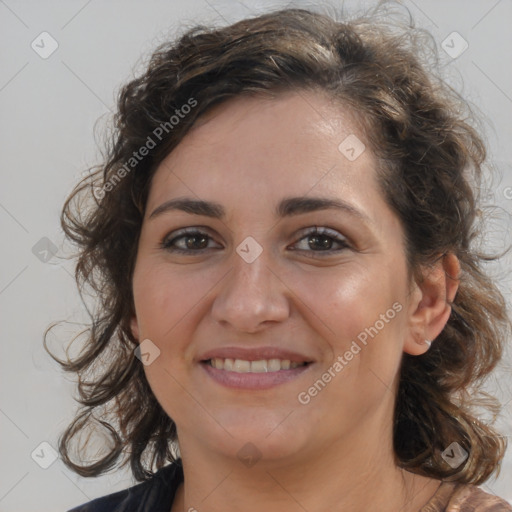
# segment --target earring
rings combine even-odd
[[[430,348],[430,347],[432,343],[433,342],[427,339],[426,340],[425,338],[424,343],[428,345],[428,348]]]

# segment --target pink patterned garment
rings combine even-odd
[[[506,501],[492,494],[488,493],[477,486],[452,482],[442,482],[440,486],[434,495],[425,506],[423,506],[419,512],[512,512],[512,506]]]

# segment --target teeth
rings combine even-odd
[[[256,373],[267,372],[269,371],[269,367],[268,362],[265,360],[261,360],[257,361],[252,361],[251,364],[251,372]],[[277,370],[281,369],[280,368],[280,364],[279,367]],[[275,370],[270,370],[271,371],[277,371]]]
[[[251,362],[246,360],[235,359],[233,367],[233,371],[240,373],[245,373],[250,372],[251,368]],[[222,360],[220,360],[221,362],[219,367],[219,363],[217,363],[217,368],[221,369],[223,368],[223,365]],[[220,368],[221,365],[222,367],[222,368]]]
[[[268,371],[279,371],[281,368],[281,364],[279,359],[270,359],[268,363]]]
[[[281,369],[286,370],[290,368],[291,364],[292,363],[288,360],[284,360],[280,362],[281,366]],[[296,364],[295,362],[294,364]]]
[[[220,370],[231,371],[239,373],[259,373],[274,372],[296,368],[304,365],[307,363],[300,363],[277,359],[250,361],[246,360],[225,358],[227,359],[218,358],[214,358],[209,361],[211,366]]]

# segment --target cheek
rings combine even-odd
[[[141,340],[149,338],[158,348],[159,354],[150,364],[143,367],[149,384],[155,396],[166,412],[172,418],[182,418],[184,409],[188,411],[185,417],[199,415],[201,411],[187,410],[195,404],[184,391],[186,384],[184,377],[186,370],[184,355],[190,339],[190,319],[204,294],[204,289],[199,286],[199,279],[190,270],[186,280],[183,274],[171,270],[169,265],[165,263],[146,261],[136,269],[133,281],[135,304]]]
[[[181,271],[171,270],[168,264],[157,263],[136,269],[133,282],[135,302],[137,317],[142,336],[148,337],[152,336],[163,341],[166,335],[188,315],[194,311],[205,297],[205,293],[215,284],[215,274],[195,272],[185,268]]]
[[[403,328],[403,319],[405,311],[401,289],[402,283],[392,277],[398,273],[376,271],[369,265],[348,265],[344,268],[340,268],[328,275],[297,276],[293,282],[299,283],[294,290],[309,308],[308,321],[326,343],[326,347],[334,358],[347,353],[350,360],[349,366],[371,368],[375,373],[382,372],[386,380],[391,379],[400,359],[401,349],[400,333]],[[328,355],[326,363],[332,361]]]
[[[379,315],[386,312],[391,307],[397,296],[398,288],[396,284],[391,283],[389,276],[374,272],[369,266],[357,265],[351,265],[323,275],[296,276],[293,282],[297,283],[296,288],[297,295],[304,297],[314,313],[336,334],[350,333],[356,335],[379,319]]]
[[[363,274],[354,272],[338,278],[326,279],[322,287],[310,288],[309,297],[315,313],[321,321],[313,320],[314,316],[310,316],[310,322],[315,321],[314,330],[326,333],[322,338],[329,347],[318,377],[327,373],[335,376],[322,394],[315,399],[314,405],[319,411],[332,410],[333,403],[344,404],[339,413],[333,415],[333,424],[346,422],[347,411],[351,411],[352,420],[380,406],[387,397],[398,371],[402,355],[401,334],[405,310],[400,293],[400,284],[387,276],[377,279],[369,273]]]

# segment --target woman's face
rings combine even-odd
[[[274,458],[308,456],[321,450],[381,438],[391,431],[395,390],[401,357],[416,337],[411,319],[421,297],[408,284],[403,232],[398,218],[386,204],[376,182],[376,161],[348,113],[315,93],[286,93],[274,100],[239,97],[208,112],[159,167],[153,179],[143,223],[133,281],[136,314],[131,327],[141,343],[146,375],[157,399],[177,426],[180,446],[195,446],[232,457],[253,451],[250,455]]]

